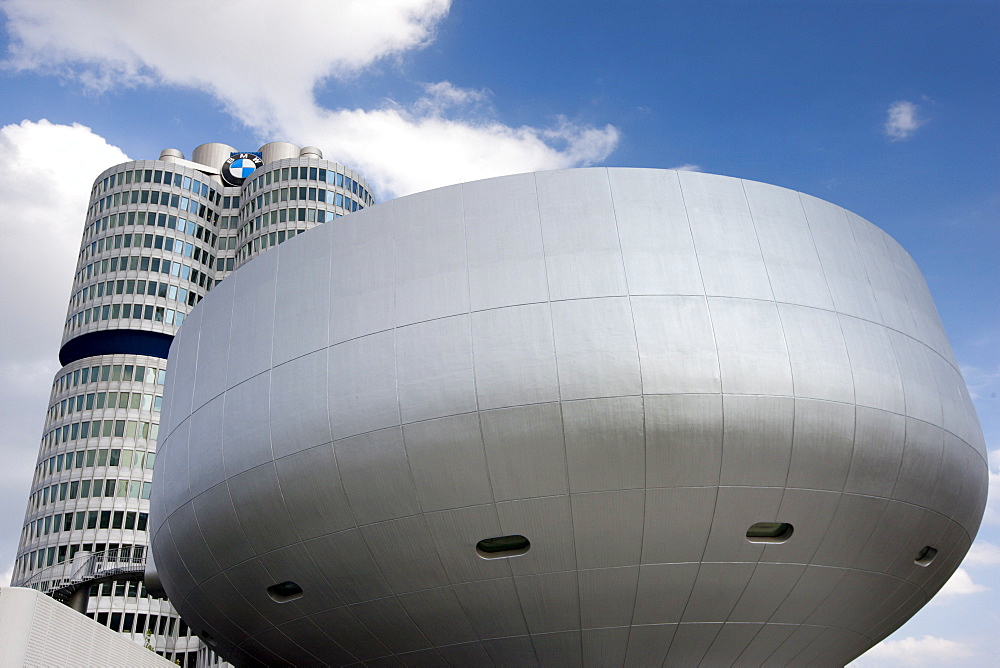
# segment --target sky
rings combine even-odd
[[[155,159],[164,147],[190,151],[203,142],[223,142],[247,151],[276,139],[321,147],[325,156],[365,173],[380,201],[434,187],[509,173],[593,165],[692,169],[767,182],[814,195],[849,209],[887,230],[914,257],[928,282],[978,411],[990,455],[991,500],[973,551],[943,591],[908,623],[857,661],[855,666],[988,665],[1000,654],[1000,242],[1000,37],[1000,2],[967,0],[651,2],[403,0],[262,1],[0,0],[0,457],[0,580],[9,581],[52,379],[89,190],[100,170],[128,159]]]

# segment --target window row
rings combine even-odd
[[[51,503],[68,500],[92,498],[114,498],[149,499],[151,483],[142,480],[108,479],[83,480],[60,483],[45,487],[36,491],[31,497],[30,508],[39,508]]]
[[[115,303],[87,308],[73,315],[67,322],[70,330],[95,322],[122,319],[145,320],[172,325],[181,326],[185,316],[184,312],[150,304]]]
[[[362,202],[369,204],[374,204],[374,198],[359,182],[344,174],[323,168],[303,166],[297,167],[285,167],[267,171],[258,175],[244,186],[244,190],[252,194],[264,186],[291,180],[307,180],[324,182],[347,190],[361,198]]]
[[[114,382],[125,381],[152,383],[163,386],[165,380],[166,370],[151,366],[124,364],[117,364],[88,367],[74,370],[58,377],[53,384],[54,391],[58,393],[83,384],[110,381]]]
[[[348,211],[356,211],[365,207],[359,203],[343,194],[321,188],[307,187],[301,187],[281,188],[266,192],[250,200],[242,213],[246,217],[268,205],[289,201],[311,201],[324,203],[346,209]]]
[[[79,469],[96,466],[131,467],[152,469],[155,461],[155,452],[149,452],[118,448],[102,448],[63,453],[41,461],[36,467],[36,480],[46,475],[50,475],[66,470]]]
[[[84,302],[106,296],[117,295],[145,294],[149,296],[165,298],[192,306],[196,305],[201,298],[199,294],[185,288],[161,282],[138,279],[120,279],[116,281],[98,282],[85,287],[75,293],[70,301],[70,308],[78,306]]]
[[[96,220],[89,225],[85,231],[85,238],[89,238],[105,231],[119,227],[134,226],[142,226],[157,227],[176,230],[182,233],[187,234],[207,243],[214,245],[216,236],[209,229],[193,221],[163,213],[140,211],[130,211],[111,214]]]
[[[153,440],[157,439],[159,423],[129,420],[93,420],[63,425],[47,432],[42,438],[43,449],[54,447],[62,443],[74,440],[83,440],[89,438],[109,437],[138,438]]]
[[[190,281],[208,289],[212,286],[213,280],[204,273],[178,261],[152,257],[132,255],[132,256],[113,257],[100,260],[83,267],[77,272],[76,279],[77,284],[86,280],[108,273],[120,271],[138,271],[167,274],[181,279]]]
[[[129,170],[112,174],[96,183],[92,191],[92,199],[100,194],[121,185],[136,183],[162,184],[168,186],[179,187],[206,198],[217,205],[222,203],[220,195],[209,185],[189,176],[164,170]]]
[[[148,204],[169,207],[184,211],[205,219],[214,218],[215,213],[207,205],[196,200],[176,193],[162,192],[154,190],[132,190],[109,195],[97,202],[94,213],[99,214],[105,210],[124,205]]]
[[[108,236],[93,242],[82,260],[87,259],[105,251],[135,248],[162,250],[191,258],[198,262],[211,265],[215,258],[207,249],[183,240],[161,235],[136,233],[131,234]]]
[[[146,531],[148,520],[148,514],[131,511],[93,510],[62,513],[43,517],[28,523],[25,533],[25,540],[30,540],[52,534],[77,530],[98,529],[120,529]]]
[[[241,240],[251,236],[256,232],[269,226],[281,223],[298,222],[322,224],[343,216],[334,212],[316,209],[296,208],[269,211],[247,222],[238,232],[237,238]]]
[[[49,420],[55,420],[64,416],[87,410],[98,410],[107,408],[132,409],[159,412],[162,404],[162,396],[147,393],[123,391],[119,392],[96,392],[69,397],[51,405],[47,415]]]

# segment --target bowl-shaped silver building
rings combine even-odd
[[[152,549],[165,590],[186,621],[223,655],[240,664],[546,665],[844,664],[893,631],[927,602],[957,568],[978,530],[987,491],[985,448],[976,416],[923,278],[909,255],[880,229],[840,207],[780,187],[699,173],[638,169],[580,169],[495,178],[407,196],[318,227],[255,259],[220,284],[189,316],[171,350],[151,511]]]

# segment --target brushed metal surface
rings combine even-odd
[[[982,433],[925,283],[912,259],[878,227],[832,204],[778,187],[699,173],[636,169],[585,169],[519,175],[453,186],[378,205],[314,229],[264,253],[230,276],[189,315],[172,349],[151,510],[152,548],[167,593],[198,631],[211,633],[221,654],[243,664],[584,665],[845,664],[900,626],[938,591],[967,553],[982,517],[987,481]],[[474,549],[480,539],[527,536],[531,547],[522,555],[484,560]],[[785,543],[749,542],[746,530],[757,522],[786,522],[795,528]],[[277,604],[266,588],[289,580],[303,588],[301,599]],[[930,566],[913,563],[927,544],[939,550]]]

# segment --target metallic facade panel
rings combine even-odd
[[[678,623],[683,615],[699,571],[699,563],[641,565],[639,575],[639,581],[632,624],[637,625]]]
[[[884,497],[891,495],[901,463],[905,432],[905,417],[894,413],[858,406],[855,410],[855,433],[853,455],[844,491]]]
[[[227,484],[223,482],[216,485],[192,500],[195,514],[212,555],[222,568],[227,568],[253,556],[253,548],[242,531],[233,531],[233,527],[239,527],[238,519],[231,498]]]
[[[624,298],[595,298],[551,303],[551,308],[561,400],[624,395],[636,395],[641,393],[640,370],[634,325],[629,301]]]
[[[562,415],[559,403],[541,403],[480,412],[480,417],[488,467],[494,499],[498,501],[564,494],[569,492]]]
[[[261,411],[259,404],[269,393],[271,371],[253,377],[240,384],[230,388],[225,394],[226,404],[223,421],[223,454],[227,476],[232,476],[273,460],[270,436],[270,428],[268,422],[257,418]]]
[[[349,217],[339,221],[331,235],[330,300],[329,344],[334,345],[371,333],[391,329],[395,322],[394,299],[393,239],[390,230],[384,228],[377,230]]]
[[[646,488],[718,485],[722,459],[723,430],[722,395],[683,395],[648,395],[644,397],[646,448]]]
[[[314,562],[323,572],[327,580],[343,600],[350,604],[391,596],[392,592],[373,558],[369,547],[359,530],[352,529],[346,531],[325,535],[304,543]]]
[[[854,381],[856,401],[858,406],[864,406],[902,414],[906,411],[901,375],[887,330],[872,322],[856,318],[840,315],[839,319],[849,355]]]
[[[752,485],[783,486],[786,482],[792,447],[794,416],[794,400],[786,397],[723,395],[723,446],[720,485]]]
[[[616,627],[614,628],[584,629],[581,633],[581,639],[582,665],[597,668],[610,665],[619,665],[623,662],[627,648],[629,627]]]
[[[805,564],[790,564],[758,563],[754,569],[748,584],[726,620],[730,622],[747,623],[769,617],[781,604],[794,586],[805,569]]]
[[[743,180],[742,184],[750,210],[767,273],[769,283],[773,291],[775,301],[829,310],[833,308],[833,303],[810,229],[799,201],[799,193],[771,185]]]
[[[281,495],[263,493],[267,489],[278,489],[278,481],[274,462],[269,462],[232,477],[228,480],[229,489],[233,504],[241,526],[255,552],[259,554],[299,540],[297,526],[300,522],[293,523]]]
[[[769,300],[773,297],[753,222],[741,181],[724,177],[683,172],[678,174],[700,268],[707,295]]]
[[[718,490],[717,486],[665,489],[647,489],[645,495],[644,524],[641,560],[643,564],[699,562],[704,554],[708,538]]]
[[[188,459],[190,490],[192,497],[196,497],[225,477],[225,471],[223,457],[223,420],[225,396],[219,396],[203,405],[193,414],[190,422],[191,428],[188,452]]]
[[[577,555],[577,565],[579,569],[606,568],[639,564],[642,544],[644,492],[640,489],[573,494],[572,501],[574,532]]]
[[[723,392],[730,394],[758,394],[782,396],[793,396],[793,385],[789,357],[782,327],[776,306],[773,302],[743,299],[719,298],[708,299],[718,349]]]
[[[614,207],[606,170],[594,169],[583,174],[570,170],[535,173],[537,197],[549,288],[549,300],[559,300],[626,295],[627,290],[619,237],[614,215]],[[574,196],[567,199],[565,195],[568,186],[573,188]]]
[[[983,437],[922,277],[909,256],[876,227],[838,207],[781,188],[704,174],[594,168],[505,177],[409,196],[316,228],[249,262],[191,313],[174,346],[151,510],[152,548],[166,589],[193,623],[214,636],[223,655],[242,661],[384,665],[643,665],[845,663],[899,626],[948,580],[967,551],[983,514],[987,484]],[[477,552],[477,542],[523,535],[531,545],[504,553]],[[287,580],[303,587],[303,598],[279,604],[266,589]],[[771,539],[747,533],[758,522],[789,523],[792,532]],[[940,552],[927,568],[913,562],[928,544]],[[300,288],[326,277],[317,294]]]
[[[848,404],[802,399],[795,399],[792,451],[787,480],[787,487],[840,491],[844,488],[852,458],[855,433],[855,407]]]
[[[400,603],[428,639],[435,645],[452,645],[478,640],[475,632],[462,609],[458,600],[450,588],[435,588],[398,596]]]
[[[329,418],[304,419],[296,408],[306,403],[327,402],[327,348],[301,356],[273,368],[271,372],[269,392],[270,428],[270,440],[274,457],[278,458],[304,450],[333,440]]]
[[[675,172],[648,170],[608,170],[615,207],[615,215],[630,295],[699,295],[705,292],[691,234],[679,181]]]
[[[270,368],[273,348],[275,301],[276,297],[277,253],[264,253],[259,259],[232,276],[235,283],[231,305],[232,321],[227,348],[241,352],[228,357],[227,382],[230,388]]]
[[[531,549],[524,555],[508,561],[514,574],[530,574],[572,570],[577,568],[572,510],[569,496],[564,495],[500,503],[496,505],[503,535],[524,535],[532,541]]]
[[[192,408],[196,410],[210,400],[227,390],[228,345],[225,350],[219,350],[214,343],[212,353],[199,358],[197,380],[192,393]],[[208,339],[228,341],[232,322],[232,310],[224,307],[207,311],[202,315],[201,326],[206,336],[206,344]],[[222,302],[232,302],[235,283],[223,282],[214,289]]]
[[[478,407],[484,409],[534,404],[558,400],[559,390],[551,319],[548,305],[543,303],[477,312],[472,315],[472,339]]]
[[[661,297],[632,297],[631,304],[639,353],[643,394],[721,393],[720,364],[707,302],[703,297]]]
[[[836,314],[830,311],[787,304],[778,304],[778,310],[787,347],[795,396],[853,403],[855,395],[851,363]]]
[[[325,252],[326,262],[305,262],[317,251],[305,244],[293,244],[286,249],[278,263],[275,283],[277,293],[283,297],[275,300],[275,320],[286,325],[281,327],[276,327],[273,341],[272,362],[276,367],[288,361],[325,348],[329,345],[330,299],[330,253]],[[324,242],[329,244],[330,240],[325,237]]]
[[[576,629],[579,627],[580,617],[577,576],[574,571],[534,575],[514,576],[521,607],[529,632],[533,635]]]
[[[423,512],[474,505],[492,501],[478,413],[469,413],[411,424],[403,426],[403,437],[418,498]]]
[[[477,634],[481,639],[526,636],[527,630],[518,599],[518,595],[512,578],[500,578],[454,585],[453,589]]]
[[[373,558],[395,594],[447,585],[447,579],[426,521],[418,515],[361,527],[360,531]]]
[[[800,201],[804,209],[835,307],[838,312],[878,323],[882,321],[857,243],[852,232],[846,211],[829,203],[807,195],[800,195]]]
[[[304,540],[335,531],[345,530],[355,525],[356,520],[340,477],[329,472],[338,470],[338,464],[332,445],[328,443],[295,453],[275,460],[275,466],[284,503],[291,517],[296,518],[296,528],[300,537]]]
[[[420,511],[416,493],[409,467],[401,429],[397,427],[373,432],[337,441],[334,445],[340,475],[356,521],[361,525],[416,514]]]
[[[851,229],[858,244],[858,249],[883,322],[886,326],[912,336],[918,336],[918,331],[903,289],[902,281],[886,243],[886,235],[880,230],[867,221],[852,213],[848,212],[847,216]]]
[[[334,345],[329,348],[328,369],[327,373],[329,405],[328,416],[334,439],[338,440],[400,424],[400,414],[397,387],[395,334],[392,330],[373,334]]]
[[[451,583],[478,581],[512,576],[508,559],[483,559],[476,553],[475,546],[482,539],[503,535],[495,509],[490,503],[451,510],[427,513],[425,518],[443,567]]]
[[[470,302],[473,311],[546,301],[549,296],[534,174],[523,174],[463,184],[462,189],[468,259]]]
[[[581,628],[590,629],[612,627],[624,627],[626,631],[631,622],[638,581],[639,566],[626,567],[590,569],[579,571],[578,581],[581,603]]]
[[[413,197],[388,203],[394,243],[395,309],[395,324],[399,326],[469,312],[469,283],[461,192],[459,188],[432,190],[423,197]],[[398,210],[393,217],[392,209]]]
[[[634,488],[641,488],[644,483],[643,466],[645,445],[643,435],[642,397],[615,397],[615,398],[583,400],[563,403],[563,415],[570,488],[573,493]]]
[[[441,319],[396,329],[396,351],[397,387],[402,423],[475,411],[476,401],[470,321],[468,315]]]

